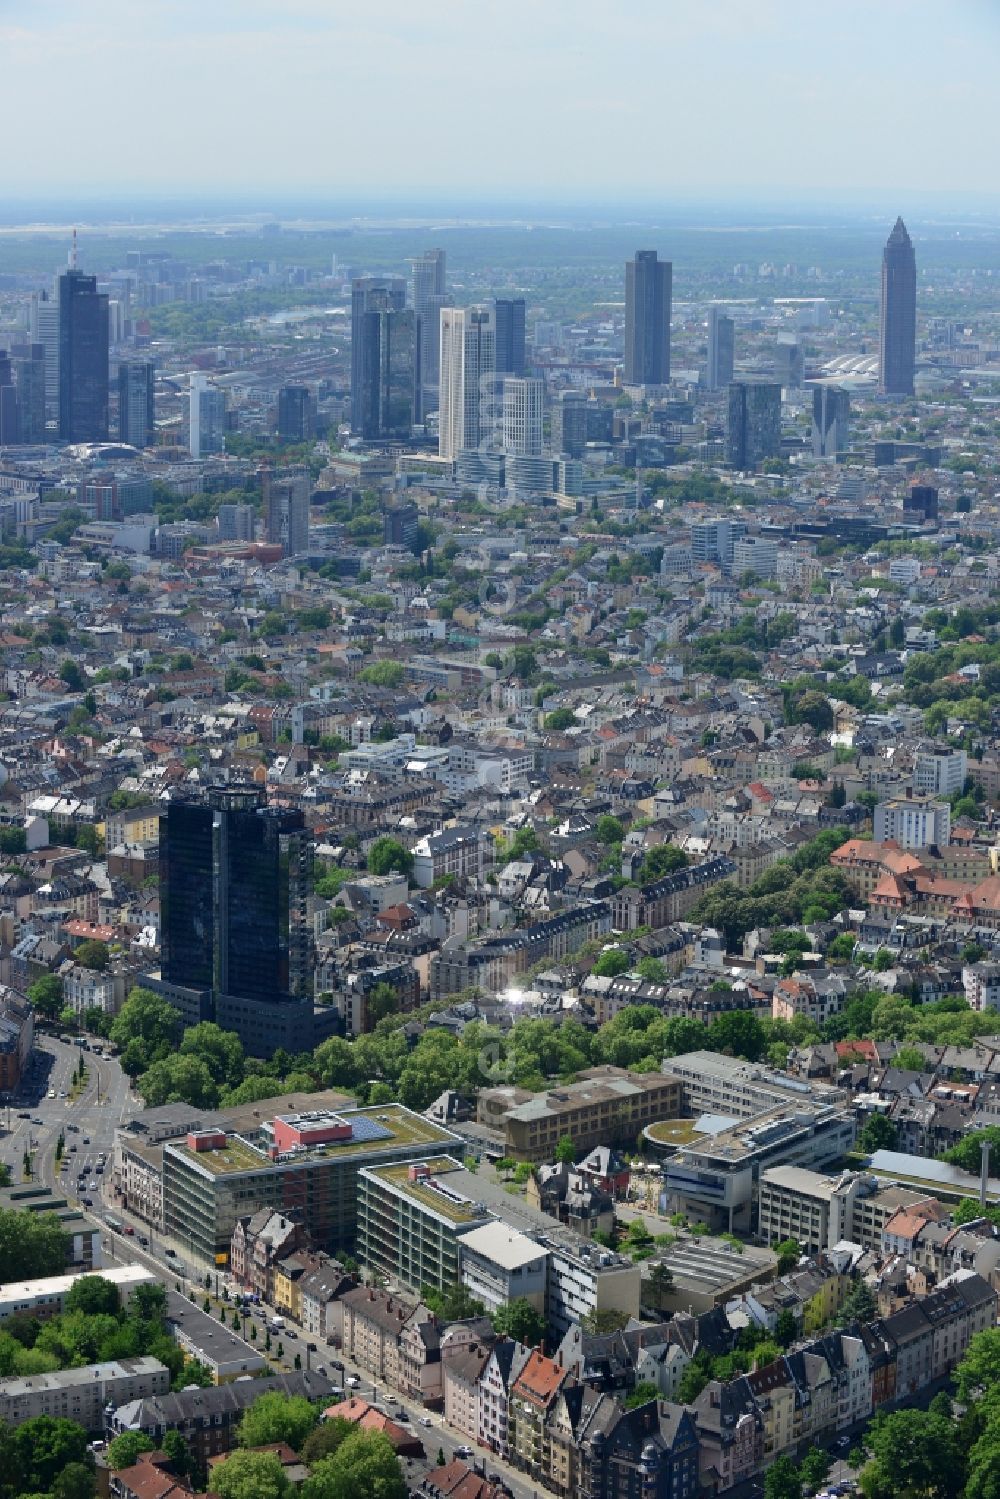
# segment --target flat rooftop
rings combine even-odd
[[[13,1281],[0,1286],[0,1302],[7,1304],[14,1301],[46,1297],[56,1298],[66,1295],[75,1283],[84,1277],[82,1272],[25,1281]],[[155,1282],[156,1277],[141,1264],[124,1265],[85,1273],[96,1275],[116,1285],[121,1292],[127,1293],[137,1285]]]
[[[725,1240],[682,1238],[655,1258],[669,1267],[676,1288],[682,1292],[687,1289],[703,1294],[719,1294],[732,1285],[754,1277],[769,1275],[776,1262],[776,1256],[758,1248],[741,1252]]]
[[[341,1110],[341,1116],[346,1123],[359,1123],[358,1136],[350,1139],[304,1146],[296,1150],[283,1152],[280,1159],[272,1161],[264,1145],[258,1145],[236,1134],[227,1135],[225,1146],[197,1151],[178,1141],[166,1147],[214,1176],[256,1172],[315,1162],[335,1160],[411,1146],[454,1147],[462,1143],[453,1133],[398,1104]]]
[[[926,1190],[929,1195],[943,1194],[958,1197],[980,1197],[980,1179],[978,1174],[968,1173],[946,1162],[906,1153],[879,1149],[870,1158],[868,1169],[877,1176],[891,1182],[915,1186]],[[1000,1179],[989,1178],[987,1184],[987,1200],[994,1203],[1000,1202]]]
[[[447,1156],[426,1161],[405,1162],[365,1168],[364,1176],[388,1187],[429,1209],[436,1215],[456,1226],[486,1220],[487,1208],[482,1198],[470,1199],[463,1188],[470,1174],[461,1163]],[[409,1179],[412,1165],[428,1167],[430,1175],[413,1180]]]
[[[514,1270],[536,1262],[547,1255],[548,1250],[525,1235],[501,1222],[492,1222],[474,1229],[462,1237],[462,1247],[480,1254],[507,1270]]]

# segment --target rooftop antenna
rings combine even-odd
[[[78,266],[77,239],[77,229],[75,225],[72,231],[72,239],[69,257],[69,267],[75,270]]]

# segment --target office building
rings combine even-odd
[[[29,336],[32,344],[40,344],[44,352],[45,378],[45,406],[46,420],[58,421],[59,398],[59,306],[57,297],[45,291],[32,294],[29,312]]]
[[[938,491],[934,486],[922,484],[913,484],[904,496],[903,503],[904,520],[916,519],[922,523],[938,519],[939,510]]]
[[[794,1239],[806,1254],[814,1255],[833,1248],[837,1243],[854,1238],[854,1205],[861,1183],[860,1176],[846,1172],[837,1177],[827,1176],[796,1166],[775,1166],[761,1172],[759,1184],[757,1237],[762,1243],[769,1244]]]
[[[97,278],[72,268],[59,275],[58,286],[59,368],[58,377],[59,403],[59,436],[64,441],[78,443],[107,441],[109,429],[109,333],[107,296],[97,291]]]
[[[503,1134],[505,1154],[520,1161],[545,1161],[553,1159],[559,1140],[568,1136],[580,1154],[599,1144],[630,1145],[650,1122],[678,1117],[683,1089],[680,1080],[670,1075],[634,1073],[610,1066],[599,1066],[583,1072],[577,1082],[550,1089],[547,1093],[531,1094],[509,1085],[479,1091],[476,1119]]]
[[[419,348],[420,392],[418,420],[423,420],[428,412],[437,408],[440,371],[440,310],[446,303],[446,254],[444,250],[434,248],[413,260],[413,308],[417,318],[417,333]]]
[[[950,843],[951,809],[947,802],[939,801],[933,793],[893,798],[880,803],[875,808],[873,818],[873,837],[876,844],[894,840],[902,849],[921,849],[933,846],[942,847]]]
[[[378,422],[373,385],[377,390],[378,372],[382,356],[379,344],[381,329],[378,318],[368,322],[369,315],[402,311],[405,307],[405,282],[398,278],[363,277],[352,280],[351,427],[360,436],[367,425],[370,430]]]
[[[637,251],[634,258],[626,263],[626,292],[624,382],[628,386],[663,385],[670,381],[670,331],[672,292],[672,263],[659,261],[657,251]]]
[[[397,502],[386,507],[383,514],[383,538],[386,545],[395,545],[411,549],[418,539],[419,511],[414,502]]]
[[[13,377],[10,359],[6,351],[0,349],[0,446],[14,445],[20,443],[20,419],[17,392],[13,382]]]
[[[277,434],[280,440],[291,442],[311,441],[316,436],[316,398],[308,387],[287,385],[279,388],[277,404]]]
[[[122,361],[118,371],[118,432],[120,441],[139,448],[145,448],[153,444],[155,437],[155,366],[151,360]]]
[[[847,1093],[820,1082],[804,1083],[760,1064],[705,1051],[697,1051],[668,1058],[663,1069],[681,1080],[683,1092],[682,1111],[685,1116],[704,1113],[748,1119],[757,1114],[799,1101],[817,1105],[846,1104]],[[647,1136],[655,1149],[657,1143],[655,1127]]]
[[[41,443],[46,440],[45,350],[39,342],[25,345],[12,345],[10,352],[10,371],[16,403],[17,438],[0,439],[0,441],[18,441],[25,444]]]
[[[524,457],[541,455],[543,438],[544,387],[542,380],[515,376],[506,376],[503,381],[503,450],[510,455]]]
[[[248,1050],[257,1055],[269,1055],[279,1046],[296,1051],[310,1044],[313,982],[311,930],[306,912],[311,879],[311,840],[300,811],[269,809],[264,792],[257,788],[218,786],[197,797],[174,797],[160,820],[161,977],[166,985],[193,994],[212,993],[217,1023],[238,1032]]]
[[[358,313],[356,327],[359,340],[357,375],[360,385],[352,394],[352,426],[356,434],[367,441],[406,441],[418,416],[420,379],[417,316],[413,309],[396,306],[396,294],[376,286],[366,293],[364,309]]]
[[[734,371],[735,321],[716,306],[709,308],[706,384],[709,390],[725,389],[732,381]]]
[[[293,467],[275,472],[266,466],[260,470],[265,540],[274,545],[280,545],[286,558],[300,556],[308,552],[309,538],[309,513],[311,493],[311,477],[307,468]]]
[[[26,1281],[11,1281],[0,1286],[0,1325],[11,1317],[27,1317],[42,1321],[62,1314],[68,1294],[87,1271]],[[101,1269],[101,1277],[116,1287],[122,1304],[128,1304],[137,1285],[155,1285],[157,1278],[142,1265],[132,1264]]]
[[[802,387],[804,372],[804,358],[801,344],[793,338],[784,335],[778,339],[775,351],[775,361],[774,366],[776,379],[784,389],[794,389]]]
[[[526,368],[525,345],[525,299],[496,299],[493,304],[495,313],[496,341],[495,369],[498,375],[523,376]]]
[[[551,448],[554,453],[574,459],[582,459],[588,439],[588,410],[587,397],[583,391],[567,390],[559,393],[553,403],[551,415]]]
[[[741,520],[720,519],[694,522],[689,529],[691,561],[695,564],[717,564],[724,572],[730,572],[733,567],[736,542],[746,535],[746,522]]]
[[[463,450],[476,449],[483,443],[489,444],[494,435],[496,321],[494,309],[482,306],[466,308],[442,308],[440,330],[439,445],[439,456],[453,462]]]
[[[923,746],[914,753],[913,764],[913,789],[919,795],[949,797],[963,791],[968,773],[968,758],[965,750],[944,744],[931,743]]]
[[[224,391],[210,384],[207,377],[199,373],[193,373],[190,378],[189,407],[189,450],[193,458],[198,459],[223,450],[227,425],[227,399]]]
[[[183,1139],[165,1142],[162,1153],[164,1230],[202,1263],[215,1266],[228,1263],[236,1220],[267,1208],[300,1212],[303,1229],[317,1247],[330,1251],[353,1251],[356,1245],[361,1171],[373,1165],[406,1162],[462,1149],[462,1142],[450,1131],[395,1103],[367,1108],[311,1111],[271,1117],[258,1105],[263,1120],[242,1133],[213,1127],[191,1132]]]
[[[726,443],[726,462],[734,468],[752,473],[763,460],[781,457],[781,386],[777,383],[758,381],[732,382],[728,388]]]
[[[738,578],[749,572],[760,580],[771,580],[777,577],[778,546],[775,541],[757,536],[745,536],[734,541],[732,569],[734,576]]]
[[[470,1230],[462,1235],[459,1247],[460,1281],[474,1298],[483,1304],[488,1316],[514,1300],[525,1300],[538,1311],[545,1311],[550,1250],[527,1235],[499,1220],[495,1220]]]
[[[103,1433],[106,1406],[117,1407],[128,1401],[140,1400],[170,1393],[171,1373],[158,1359],[145,1355],[28,1376],[0,1379],[0,1418],[9,1428],[38,1417],[60,1418],[74,1422],[89,1433]]]
[[[358,1172],[357,1256],[368,1272],[384,1275],[418,1292],[425,1285],[444,1293],[459,1285],[459,1246],[462,1234],[491,1220],[485,1202],[471,1195],[466,1185],[469,1174],[457,1160],[443,1154],[440,1158],[367,1167]]]
[[[882,261],[879,358],[879,393],[886,395],[912,395],[914,386],[916,334],[916,264],[913,246],[903,221],[899,216],[884,249]]]
[[[245,504],[225,504],[219,507],[217,519],[220,541],[253,541],[255,537],[255,528],[256,516],[253,506]]]
[[[823,384],[813,389],[812,445],[813,455],[817,458],[834,458],[849,448],[850,397],[848,391],[838,386]]]

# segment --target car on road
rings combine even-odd
[[[93,1207],[93,1203],[92,1199],[88,1196],[83,1196],[81,1199],[82,1204],[87,1207]]]
[[[133,1225],[126,1225],[124,1231],[127,1236],[134,1236],[135,1231]]]
[[[167,1247],[163,1250],[166,1256],[172,1258],[176,1258],[177,1256],[176,1251],[169,1247]]]
[[[31,1122],[35,1125],[41,1126],[44,1125],[44,1121],[42,1117],[38,1116],[33,1116]]]
[[[425,1427],[432,1427],[433,1422],[431,1417],[426,1415],[419,1418],[419,1423]]]
[[[361,1381],[359,1377],[354,1375],[348,1375],[345,1382],[350,1388],[360,1388]]]
[[[55,1099],[56,1096],[56,1092],[54,1088],[50,1088],[47,1093],[48,1099]]]
[[[410,1419],[409,1414],[404,1408],[398,1408],[394,1414],[394,1419],[399,1422],[405,1423],[409,1423]]]
[[[76,1143],[72,1143],[69,1148],[70,1153],[77,1153],[78,1149]]]
[[[466,1460],[473,1458],[473,1449],[467,1443],[456,1447],[455,1452],[456,1457]]]
[[[65,1099],[67,1095],[64,1090],[60,1090],[59,1095],[58,1095],[60,1099]]]
[[[149,1238],[145,1236],[139,1236],[139,1241],[140,1245],[144,1248],[149,1248],[150,1242]]]
[[[82,1143],[85,1145],[90,1145],[91,1142],[90,1137],[84,1135]]]
[[[21,1119],[30,1120],[31,1117],[29,1111],[22,1111],[17,1114],[17,1118]]]
[[[79,1133],[79,1126],[73,1123],[69,1123],[66,1127],[68,1132],[75,1133]]]

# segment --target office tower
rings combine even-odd
[[[577,459],[582,457],[588,440],[587,421],[587,398],[584,392],[576,390],[567,390],[559,393],[553,403],[551,414],[551,448],[554,453]]]
[[[446,252],[441,249],[433,249],[425,252],[412,261],[413,291],[413,306],[419,312],[431,296],[444,296],[446,290]]]
[[[97,291],[96,278],[71,267],[58,277],[59,375],[59,435],[62,440],[75,443],[100,442],[108,439],[109,360],[108,297]]]
[[[726,459],[731,467],[752,472],[764,459],[780,457],[781,449],[781,386],[771,382],[732,382],[728,388]]]
[[[778,339],[775,352],[775,377],[784,389],[796,389],[802,386],[804,374],[804,360],[802,347],[797,340],[785,337]]]
[[[190,378],[189,413],[189,449],[193,457],[197,459],[223,450],[227,419],[227,401],[225,392],[210,384],[207,377],[198,373],[193,373]]]
[[[427,412],[436,408],[438,397],[440,347],[440,310],[446,303],[446,253],[439,248],[426,252],[412,261],[413,295],[413,307],[418,319],[417,335],[419,342],[420,380],[416,416],[417,420],[423,420]]]
[[[879,365],[879,393],[889,395],[913,395],[916,331],[916,266],[913,246],[901,217],[899,216],[884,249],[882,261]]]
[[[494,302],[496,337],[495,366],[497,374],[522,376],[525,372],[525,299],[496,299]]]
[[[367,441],[407,441],[418,415],[420,381],[418,319],[413,309],[375,306],[365,312],[361,320],[363,344],[361,368],[361,424],[358,433]],[[375,294],[374,301],[380,300],[380,294]]]
[[[21,440],[21,432],[19,406],[16,389],[13,382],[13,376],[10,358],[6,351],[0,349],[0,447],[18,444]]]
[[[120,363],[118,373],[118,428],[120,441],[138,448],[146,448],[155,442],[155,364],[148,360],[131,360]]]
[[[57,298],[45,291],[32,295],[29,311],[29,336],[32,343],[39,343],[44,348],[46,420],[57,420],[59,400],[59,311]]]
[[[670,330],[672,291],[672,263],[659,261],[657,251],[638,251],[626,265],[626,297],[624,379],[626,386],[666,385],[670,379]]]
[[[734,369],[735,321],[716,306],[709,308],[708,327],[708,346],[706,384],[709,390],[718,390],[724,388],[732,382]]]
[[[160,820],[161,972],[165,985],[185,991],[211,991],[218,1024],[238,1032],[247,1049],[258,1055],[270,1055],[279,1045],[295,1051],[311,1044],[313,972],[307,905],[311,874],[311,840],[301,812],[268,808],[262,788],[219,786],[200,794],[172,798]]]
[[[454,462],[460,452],[490,442],[494,435],[495,369],[495,313],[491,307],[475,306],[467,308],[443,308],[441,314],[439,417],[439,456]]]
[[[398,278],[363,277],[352,280],[351,425],[355,433],[361,433],[365,423],[365,401],[370,399],[370,372],[377,360],[366,346],[366,339],[376,335],[377,329],[371,324],[365,325],[364,318],[371,311],[402,311],[405,306],[405,282]],[[369,382],[366,388],[365,368],[369,370]]]
[[[288,468],[275,475],[269,467],[260,469],[264,519],[264,535],[267,542],[281,546],[285,557],[296,557],[308,551],[309,507],[311,492],[311,481],[309,471],[302,467]]]
[[[502,447],[507,454],[515,456],[536,456],[542,453],[543,435],[544,385],[541,380],[526,377],[508,376],[503,379],[503,414]]]
[[[383,531],[385,544],[412,548],[418,537],[419,513],[416,505],[411,501],[393,503],[385,508],[383,516]]]
[[[220,541],[253,541],[255,536],[255,512],[253,506],[245,504],[222,504],[219,509],[217,519]]]
[[[732,570],[736,543],[747,534],[746,522],[736,519],[701,520],[693,523],[689,529],[691,556],[694,563],[699,564],[709,563],[716,564],[727,572]]]
[[[316,399],[308,387],[288,385],[279,389],[277,403],[277,435],[282,441],[299,442],[309,441],[315,438],[316,428]]]
[[[46,376],[45,351],[42,344],[35,342],[29,344],[11,347],[12,372],[18,400],[21,442],[26,444],[43,443],[46,439]]]
[[[813,455],[818,458],[833,458],[839,453],[846,451],[849,445],[850,398],[846,390],[835,385],[821,385],[813,389],[813,408],[812,439]]]
[[[938,519],[939,513],[938,491],[936,487],[924,484],[913,484],[903,499],[903,507],[904,519],[916,520],[922,523]]]

